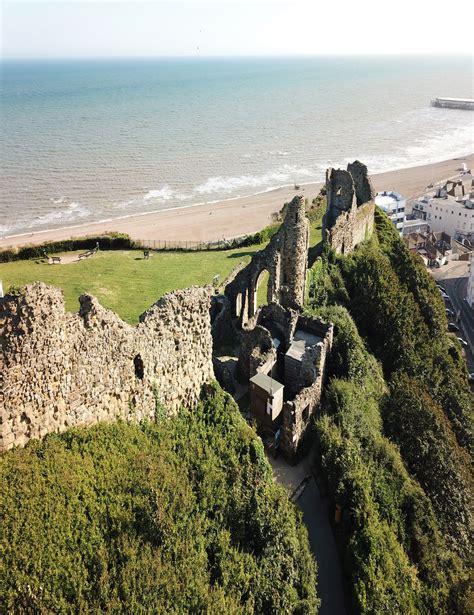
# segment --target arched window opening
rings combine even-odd
[[[241,316],[243,303],[243,293],[238,293],[236,297],[235,306],[235,314],[238,319]]]
[[[256,281],[255,288],[255,308],[257,309],[262,306],[268,304],[268,296],[269,272],[265,269],[263,269],[258,276]]]

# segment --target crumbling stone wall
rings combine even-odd
[[[281,414],[281,425],[280,450],[288,461],[294,461],[309,430],[312,418],[319,407],[327,373],[327,359],[332,346],[333,336],[333,325],[317,318],[304,316],[295,310],[285,309],[276,304],[270,304],[260,309],[253,327],[246,327],[242,332],[242,342],[239,355],[238,370],[242,381],[246,382],[258,372],[268,373],[275,364],[280,365],[280,374],[285,371],[284,364],[280,363],[294,338],[297,331],[303,331],[314,335],[322,340],[316,345],[306,347],[297,381],[288,382],[285,373],[282,380],[276,373],[274,377],[285,385],[286,399]],[[273,344],[273,336],[280,340],[280,345],[277,352]]]
[[[375,208],[373,188],[367,172],[367,167],[358,161],[348,164],[347,170],[336,169],[328,169],[326,173],[327,204],[327,210],[323,220],[323,240],[327,243],[338,253],[347,254],[353,251],[358,244],[372,235],[374,224],[374,212]]]
[[[303,387],[294,398],[285,402],[282,411],[282,419],[280,449],[285,458],[290,461],[295,461],[311,425],[312,418],[319,407],[321,399],[323,387],[326,381],[327,369],[326,362],[332,347],[333,337],[333,325],[316,319],[300,317],[298,326],[310,326],[323,340],[317,351],[317,357],[312,351],[308,353],[305,362],[306,369],[314,370],[313,382],[308,386]]]
[[[154,416],[157,395],[169,413],[176,412],[180,405],[192,405],[197,401],[203,383],[213,378],[209,290],[202,288],[192,288],[171,293],[163,297],[141,316],[138,327],[131,327],[112,312],[102,307],[94,297],[87,295],[80,296],[80,313],[65,313],[62,291],[41,283],[27,286],[19,297],[7,296],[0,301],[0,340],[2,351],[0,358],[1,388],[0,397],[1,417],[0,450],[25,445],[29,439],[71,427],[120,418],[131,421]]]
[[[258,372],[268,373],[276,361],[276,351],[273,345],[272,337],[269,330],[257,324],[254,328],[242,331],[241,342],[239,353],[238,366],[238,376],[241,381],[246,383]]]
[[[309,222],[305,213],[304,197],[296,196],[288,206],[284,222],[265,248],[254,255],[251,262],[237,274],[234,280],[225,287],[225,294],[230,301],[233,318],[238,318],[240,323],[244,324],[254,317],[257,311],[257,291],[260,278],[263,271],[267,271],[269,275],[267,298],[268,303],[278,303],[285,307],[296,309],[303,309],[305,293],[307,261],[309,238]]]

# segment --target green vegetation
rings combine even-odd
[[[259,276],[257,292],[257,307],[260,307],[268,303],[267,296],[268,289],[269,275],[268,271],[264,270]]]
[[[3,489],[0,510],[4,522],[0,531],[0,609],[5,612],[100,611],[152,612],[315,613],[318,605],[314,567],[301,517],[273,481],[260,441],[242,419],[234,402],[214,384],[207,389],[196,411],[184,410],[173,420],[165,420],[162,408],[157,423],[131,426],[120,423],[54,435],[2,456],[0,466]],[[465,362],[456,337],[448,334],[444,305],[434,283],[417,257],[409,253],[385,215],[376,211],[376,235],[345,258],[326,249],[310,270],[307,311],[334,323],[334,344],[328,360],[329,378],[322,411],[315,423],[317,465],[332,504],[343,512],[335,531],[341,550],[353,612],[364,614],[469,614],[474,597],[470,589],[472,482],[472,407]],[[248,260],[257,248],[193,253],[154,253],[149,261],[142,260],[140,252],[108,252],[76,265],[50,266],[23,261],[0,266],[4,284],[21,285],[38,278],[65,288],[68,309],[75,309],[77,295],[87,290],[131,322],[160,295],[177,287],[208,283],[217,272],[223,279],[240,260]],[[320,240],[323,193],[309,207],[312,247]],[[258,304],[264,303],[268,278],[262,278],[258,291]],[[258,240],[267,241],[277,226],[265,230]]]
[[[187,613],[316,613],[317,607],[315,568],[301,516],[281,488],[274,484],[261,442],[243,420],[233,400],[216,386],[208,386],[196,411],[182,411],[177,418],[133,426],[121,422],[49,436],[22,449],[7,452],[0,459],[2,525],[0,531],[0,611],[34,613],[58,612]]]
[[[105,235],[89,236],[56,241],[46,242],[42,244],[34,245],[31,244],[16,248],[8,249],[4,249],[0,251],[0,263],[10,262],[18,260],[24,260],[42,258],[46,252],[48,254],[55,254],[60,252],[93,250],[98,242],[101,250],[112,250],[129,249],[133,247],[134,243],[127,234],[119,233],[109,233]]]
[[[72,263],[50,265],[42,261],[40,248],[25,248],[22,260],[0,263],[0,279],[5,290],[11,287],[15,289],[35,281],[40,281],[59,287],[64,291],[67,311],[78,311],[78,297],[83,293],[89,293],[97,297],[103,306],[113,310],[129,323],[135,324],[140,314],[164,294],[177,289],[197,285],[211,284],[214,275],[219,274],[221,283],[240,261],[248,262],[253,254],[264,247],[271,237],[280,228],[277,224],[265,228],[260,232],[247,237],[240,248],[229,250],[216,250],[193,252],[178,251],[152,252],[149,260],[144,260],[142,250],[117,250],[123,241],[130,241],[125,235],[110,238],[109,250],[99,252],[91,258]],[[321,214],[313,214],[310,232],[310,245],[314,245],[321,240]],[[73,241],[57,243],[57,248],[71,250],[75,245]],[[266,302],[265,282],[260,287],[259,301]],[[94,247],[97,238],[93,238],[85,247]],[[106,239],[101,238],[101,247]],[[69,251],[68,256],[75,254]],[[60,256],[66,253],[57,252]]]
[[[327,391],[323,415],[316,422],[318,463],[334,503],[343,507],[343,522],[336,530],[345,553],[344,564],[349,578],[354,610],[360,613],[467,613],[472,596],[468,590],[468,568],[470,564],[470,510],[472,487],[469,452],[471,405],[465,365],[457,342],[447,333],[444,306],[435,285],[418,259],[410,255],[386,217],[377,211],[376,218],[377,235],[348,257],[337,257],[327,249],[311,270],[308,308],[335,323],[335,338],[329,366],[331,378]]]
[[[32,261],[24,260],[0,264],[0,274],[5,290],[11,285],[18,287],[38,280],[64,289],[67,311],[77,311],[79,295],[86,292],[95,295],[104,306],[115,311],[125,320],[131,323],[136,323],[140,314],[166,292],[195,285],[203,285],[212,283],[213,276],[219,273],[221,282],[241,260],[248,261],[253,253],[262,246],[226,251],[192,252],[153,252],[149,260],[143,260],[143,252],[134,250],[99,252],[91,258],[69,264],[49,265],[40,261]]]

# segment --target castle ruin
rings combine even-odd
[[[357,160],[347,166],[347,170],[335,169],[327,169],[326,176],[327,210],[323,219],[323,241],[329,245],[337,254],[348,254],[353,251],[357,244],[370,237],[373,231],[375,205],[374,198],[375,194],[368,174],[367,167]]]
[[[303,196],[296,196],[288,205],[284,222],[264,249],[256,253],[249,264],[236,275],[235,279],[226,286],[225,295],[231,306],[232,316],[245,324],[254,317],[257,311],[257,292],[263,274],[266,270],[269,275],[267,298],[267,303],[277,303],[287,308],[302,309],[304,304],[306,281],[308,245],[309,237],[309,222],[306,216]]]
[[[237,269],[221,295],[212,295],[210,288],[192,288],[167,294],[142,315],[136,328],[127,324],[89,295],[80,296],[80,313],[72,314],[65,311],[62,291],[41,283],[30,284],[18,295],[8,295],[0,300],[0,451],[26,444],[31,438],[40,438],[48,433],[119,418],[129,420],[154,419],[159,402],[170,415],[198,401],[202,385],[216,376],[223,387],[235,396],[243,390],[249,393],[250,415],[268,448],[279,449],[289,461],[296,459],[310,430],[311,418],[318,410],[327,373],[327,358],[332,348],[333,324],[303,314],[308,262],[309,227],[303,196],[297,196],[286,206],[285,219],[266,247],[255,254],[249,264]],[[372,233],[374,221],[373,190],[364,165],[356,161],[343,170],[329,169],[326,174],[327,210],[323,220],[323,241],[339,254],[347,254]],[[257,294],[264,272],[269,273],[265,304],[259,308]]]
[[[63,292],[40,282],[29,286],[18,296],[7,296],[0,300],[0,340],[2,351],[0,358],[1,389],[0,394],[1,419],[0,432],[0,451],[16,446],[24,446],[30,438],[40,438],[48,433],[120,418],[127,420],[155,417],[156,403],[161,402],[169,413],[176,412],[180,405],[192,405],[198,401],[202,384],[213,378],[212,355],[212,341],[209,310],[211,292],[204,288],[192,288],[165,295],[141,316],[139,325],[134,327],[124,322],[114,313],[102,307],[94,297],[85,294],[80,297],[80,312],[75,314],[65,312]]]

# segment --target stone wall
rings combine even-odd
[[[323,240],[331,246],[337,253],[346,254],[351,253],[358,244],[372,235],[374,224],[374,191],[367,173],[367,167],[358,161],[348,165],[347,170],[336,169],[328,169],[326,176],[327,202],[328,204],[326,213],[323,219]]]
[[[271,304],[260,308],[252,328],[244,327],[238,363],[238,370],[241,381],[245,383],[258,372],[269,373],[272,368],[274,378],[285,385],[285,402],[280,416],[281,422],[280,450],[288,461],[295,461],[311,425],[312,418],[319,408],[327,371],[327,359],[332,346],[333,334],[333,325],[317,318],[304,316],[294,310],[284,308],[276,304]],[[308,346],[304,354],[298,378],[294,383],[288,382],[285,372],[284,356],[298,331],[304,331],[318,337],[321,341],[315,346]],[[277,338],[280,344],[277,351],[273,344],[273,338]],[[275,430],[279,427],[275,423]]]
[[[282,411],[282,419],[280,449],[285,458],[292,462],[296,461],[301,448],[310,429],[312,420],[320,405],[322,393],[326,380],[327,369],[326,362],[332,347],[333,335],[333,325],[313,318],[300,317],[298,325],[312,330],[323,339],[318,351],[318,356],[308,353],[308,367],[315,371],[313,383],[309,386],[303,387],[294,398],[285,402]]]
[[[265,248],[254,255],[251,262],[242,271],[238,272],[234,280],[225,287],[225,294],[230,302],[233,318],[238,318],[240,323],[245,324],[254,317],[257,311],[257,292],[262,272],[267,271],[269,275],[267,298],[267,303],[277,303],[287,308],[300,309],[304,306],[308,247],[309,241],[309,222],[305,213],[304,197],[296,196],[288,205],[284,222]]]
[[[99,421],[116,419],[135,420],[154,416],[156,394],[169,413],[176,412],[180,405],[194,404],[197,400],[203,383],[213,378],[210,314],[210,294],[207,289],[193,288],[171,293],[162,298],[141,316],[139,326],[133,327],[124,322],[114,313],[102,307],[94,297],[87,295],[80,296],[80,313],[65,313],[62,291],[41,283],[27,286],[19,297],[7,296],[0,301],[0,340],[2,351],[0,358],[0,399],[1,415],[0,450],[24,445],[32,438],[39,438],[50,432],[61,431],[73,426],[94,424]]]
[[[268,373],[276,361],[276,351],[273,345],[272,337],[269,331],[260,325],[256,325],[253,329],[249,329],[242,331],[238,363],[238,376],[240,381],[245,384],[258,372]]]

